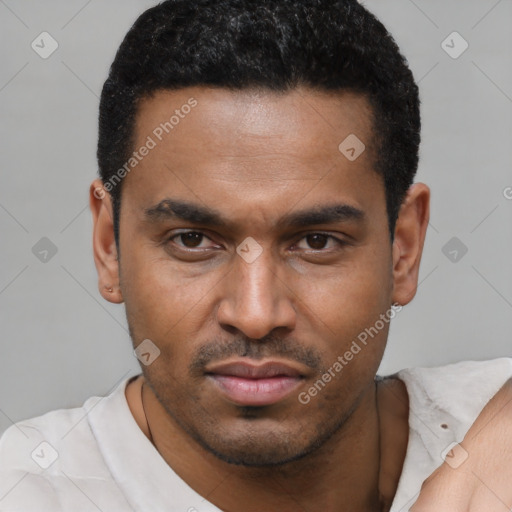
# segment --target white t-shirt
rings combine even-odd
[[[0,440],[0,512],[6,512],[165,512],[221,512],[216,507],[194,491],[168,465],[139,428],[129,409],[125,395],[126,379],[108,397],[90,397],[81,408],[55,410],[39,417],[20,422],[8,428]],[[409,425],[410,435],[403,469],[391,512],[405,512],[416,499],[423,481],[443,462],[442,454],[451,443],[460,441],[485,405],[512,374],[512,359],[502,358],[484,362],[464,362],[437,368],[421,368],[402,370],[396,375],[406,383],[410,401]]]

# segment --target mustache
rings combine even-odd
[[[257,340],[245,337],[238,337],[227,342],[221,340],[208,343],[199,348],[192,360],[189,369],[193,374],[200,374],[204,373],[204,368],[209,364],[227,359],[234,356],[245,357],[256,360],[267,358],[279,357],[295,361],[307,366],[316,372],[322,372],[321,358],[318,351],[303,346],[295,340],[290,338],[285,339],[274,335],[268,335]]]

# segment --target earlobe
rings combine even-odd
[[[101,180],[97,179],[90,185],[90,206],[93,218],[93,251],[95,263],[98,275],[98,284],[99,290],[103,298],[112,303],[123,303],[121,291],[119,285],[119,265],[116,242],[114,237],[113,214],[112,203],[110,194],[106,192],[102,184]]]
[[[392,299],[394,303],[405,305],[411,301],[415,295],[418,283],[419,269],[429,218],[430,189],[420,182],[411,186],[401,207],[395,228],[395,233],[392,251],[393,263],[393,276],[394,286]]]

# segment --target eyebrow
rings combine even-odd
[[[214,227],[227,227],[233,223],[223,217],[221,213],[208,207],[184,201],[167,198],[155,205],[144,210],[145,216],[148,220],[159,221],[178,219],[192,223],[208,225]],[[289,213],[277,221],[276,227],[280,228],[289,227],[303,227],[321,224],[330,224],[365,219],[365,213],[360,209],[347,204],[330,204],[323,206],[317,206],[310,209]]]

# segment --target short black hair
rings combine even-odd
[[[391,239],[401,204],[417,170],[420,133],[419,93],[412,73],[393,38],[379,20],[355,0],[167,0],[145,11],[132,26],[118,50],[101,94],[99,118],[99,136],[97,153],[100,175],[113,200],[115,238],[119,244],[119,218],[122,184],[119,178],[126,174],[119,172],[133,154],[135,125],[138,102],[159,90],[185,88],[191,86],[208,86],[238,90],[254,88],[285,92],[302,85],[321,91],[351,91],[364,95],[370,103],[373,113],[375,169],[383,178]]]

